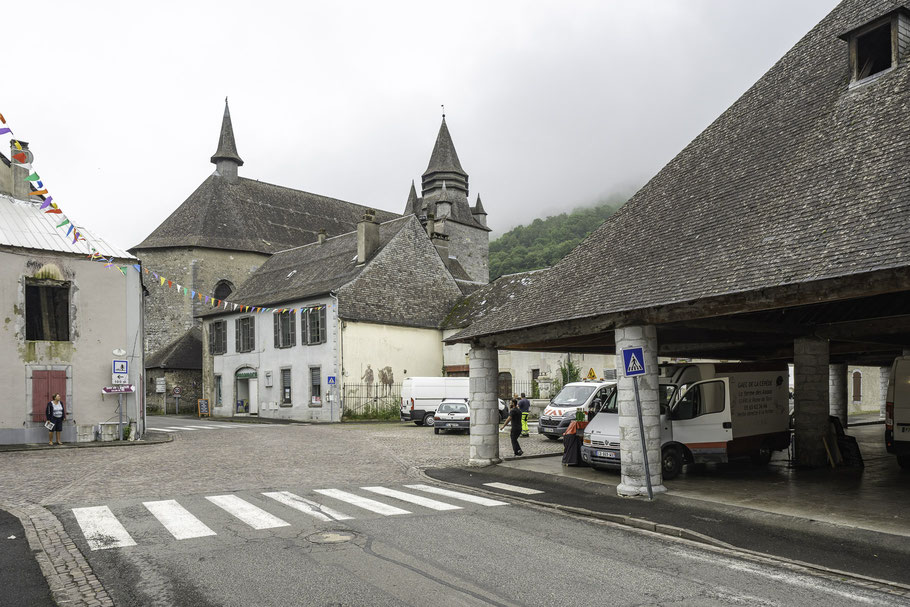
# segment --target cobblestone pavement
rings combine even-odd
[[[467,465],[468,435],[450,433],[434,434],[431,429],[408,423],[353,423],[348,424],[269,427],[261,431],[225,429],[179,433],[172,442],[151,446],[86,449],[66,448],[0,453],[0,507],[19,517],[56,601],[62,605],[114,605],[112,600],[60,522],[45,506],[64,504],[84,505],[121,498],[163,499],[176,495],[216,491],[225,492],[283,487],[292,479],[312,485],[336,484],[368,475],[376,484],[400,482],[416,476],[418,468]],[[562,452],[562,443],[534,434],[520,441],[526,455]],[[512,454],[508,434],[500,433],[500,452],[504,457]]]

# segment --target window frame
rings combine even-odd
[[[245,353],[255,351],[255,316],[243,316],[235,319],[235,348],[237,353]],[[242,326],[246,324],[246,329]]]
[[[222,374],[214,374],[214,399],[215,401],[214,406],[218,407],[222,406],[223,394]]]
[[[670,410],[672,421],[689,421],[707,415],[722,413],[727,409],[726,386],[722,378],[713,379],[696,382],[691,386],[683,391]],[[718,384],[722,387],[723,407],[717,410],[707,411],[704,410],[704,400],[702,397],[702,389],[710,384]],[[698,391],[698,400],[693,415],[689,417],[679,418],[676,412],[679,406],[697,387]]]
[[[323,399],[322,388],[322,383],[321,366],[311,366],[308,368],[309,378],[309,406],[322,406]],[[318,383],[313,383],[314,375],[314,370],[318,375]],[[317,403],[314,399],[318,397],[320,399]]]
[[[849,39],[850,75],[850,86],[860,85],[872,81],[894,69],[899,62],[899,43],[897,39],[898,20],[896,16],[889,16],[868,24],[852,33]],[[889,27],[891,46],[891,58],[889,67],[861,78],[859,74],[861,67],[859,63],[859,47],[860,39],[883,27]]]
[[[275,349],[284,349],[296,346],[296,314],[289,311],[282,312],[273,314],[273,341]]]
[[[72,341],[72,323],[70,306],[71,302],[72,284],[68,281],[26,278],[24,288],[24,295],[23,318],[25,325],[24,329],[26,341],[52,341],[61,342]],[[59,337],[65,333],[65,339],[48,339],[41,321],[41,310],[46,304],[58,308],[62,305],[65,312],[56,309],[53,337]],[[46,298],[47,289],[53,289],[53,296]],[[66,302],[61,302],[57,299],[63,293]],[[39,309],[35,312],[35,303]],[[37,289],[37,298],[34,290]],[[32,317],[37,313],[37,318]]]
[[[304,308],[305,319],[301,324],[301,339],[302,343],[308,346],[323,344],[327,342],[327,316],[326,312],[327,306],[312,306]]]
[[[292,387],[293,375],[290,367],[280,367],[281,396],[279,402],[281,406],[292,406],[293,391]]]
[[[210,322],[209,331],[209,350],[211,355],[219,355],[227,353],[227,324],[225,320],[218,320]]]

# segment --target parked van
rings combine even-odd
[[[586,412],[595,409],[595,400],[599,401],[598,405],[603,406],[608,401],[615,391],[616,381],[583,381],[567,383],[545,408],[538,421],[538,433],[544,435],[553,440],[560,438],[574,419],[579,408]]]
[[[433,426],[435,413],[439,405],[443,400],[452,399],[468,402],[470,394],[469,389],[469,377],[413,377],[403,379],[401,394],[400,417],[401,421],[412,421],[417,425]],[[507,415],[507,407],[501,399],[499,405],[500,420]]]
[[[885,431],[885,442],[887,452],[896,455],[898,463],[902,468],[910,469],[910,356],[903,356],[895,359],[892,365],[886,400]]]
[[[698,363],[694,364],[662,366],[660,387],[662,472],[665,479],[672,479],[679,474],[684,464],[728,461],[738,457],[749,456],[758,464],[767,464],[773,451],[787,449],[790,444],[787,366],[779,365]],[[585,430],[582,449],[582,459],[594,467],[620,468],[619,421],[615,409],[599,412]]]

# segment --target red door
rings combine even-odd
[[[46,404],[52,399],[53,394],[58,393],[61,395],[61,400],[65,405],[66,393],[66,371],[32,371],[32,421],[39,422],[45,421]]]

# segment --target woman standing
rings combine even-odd
[[[46,412],[46,421],[53,423],[53,429],[49,429],[49,444],[54,445],[54,433],[56,432],[57,438],[56,445],[62,445],[61,439],[62,425],[65,418],[65,408],[63,404],[60,400],[60,393],[55,393],[51,401],[47,403]]]

